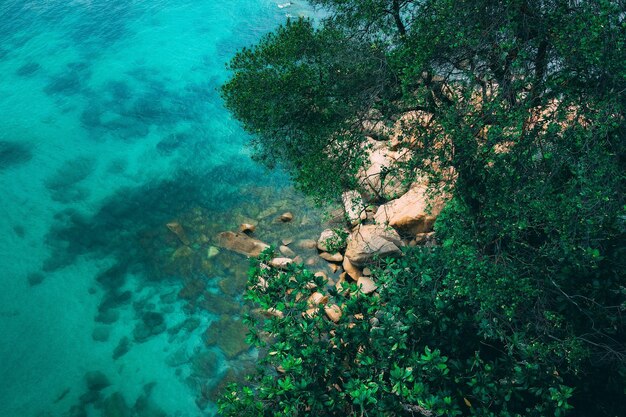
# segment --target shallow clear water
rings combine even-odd
[[[276,1],[261,0],[1,0],[0,5],[0,353],[0,416],[196,416],[213,414],[216,387],[253,365],[255,352],[221,339],[243,337],[237,318],[241,312],[240,294],[245,285],[246,259],[212,247],[214,234],[249,218],[259,223],[259,237],[271,243],[313,236],[319,222],[280,173],[268,173],[250,160],[244,145],[248,138],[223,108],[216,89],[227,76],[225,64],[238,48],[251,43],[290,15],[311,13],[298,2],[284,9]],[[293,210],[296,217],[292,224],[277,224],[273,218],[282,210]],[[178,237],[166,224],[179,223],[186,234]]]

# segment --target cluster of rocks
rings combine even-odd
[[[134,404],[129,404],[123,394],[118,391],[112,391],[112,385],[108,377],[103,373],[99,371],[89,371],[84,375],[86,390],[79,398],[78,403],[72,406],[66,414],[69,417],[86,417],[94,413],[89,409],[94,409],[99,410],[102,416],[111,417],[164,417],[168,414],[153,403],[151,396],[152,392],[156,383],[152,382],[144,385],[142,392],[136,400]],[[59,402],[69,394],[71,390],[67,387],[59,396],[55,402]]]
[[[443,194],[433,195],[426,182],[415,182],[396,198],[386,199],[381,197],[399,193],[399,187],[388,185],[389,178],[381,178],[382,172],[388,170],[382,162],[389,154],[380,152],[381,148],[373,148],[372,164],[362,172],[367,178],[370,194],[354,190],[345,192],[342,196],[344,222],[337,227],[325,229],[316,239],[301,239],[293,247],[293,239],[283,239],[282,245],[278,246],[279,254],[268,262],[268,267],[284,269],[291,263],[303,263],[310,269],[340,290],[348,282],[355,282],[363,294],[374,294],[378,287],[371,268],[383,257],[401,256],[403,246],[435,245],[433,226],[447,199]],[[252,236],[256,229],[255,225],[242,223],[238,232],[227,231],[217,235],[215,241],[218,246],[250,257],[256,257],[271,246]],[[312,285],[309,300],[310,308],[307,313],[313,314],[321,304],[327,317],[336,322],[341,318],[342,306],[328,305],[328,298]],[[283,213],[276,221],[287,222],[293,220],[293,213]],[[302,250],[315,251],[317,256],[305,258],[299,254]],[[282,316],[281,311],[265,311],[265,315]]]

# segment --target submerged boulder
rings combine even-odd
[[[248,330],[243,322],[228,316],[222,316],[219,321],[213,322],[207,330],[205,336],[205,340],[208,346],[217,345],[224,353],[227,357],[232,359],[251,347],[245,341]]]
[[[179,222],[175,221],[169,223],[167,223],[166,226],[169,230],[177,236],[177,237],[183,244],[188,246],[191,242],[187,236],[185,231],[183,227]]]
[[[110,381],[105,374],[100,371],[90,371],[85,374],[85,379],[87,387],[90,391],[99,391],[111,385]]]
[[[245,234],[228,231],[217,234],[216,241],[218,245],[226,249],[251,257],[258,257],[264,249],[269,248],[269,245],[259,240],[250,237]]]

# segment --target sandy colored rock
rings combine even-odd
[[[364,294],[368,294],[372,293],[378,288],[376,284],[371,278],[365,276],[361,276],[357,281],[357,286],[359,286]]]
[[[288,222],[292,221],[294,217],[292,213],[290,212],[286,212],[282,214],[281,214],[279,218],[281,222]]]
[[[320,277],[324,279],[325,281],[328,280],[328,277],[326,273],[322,271],[318,271],[313,275],[316,277]]]
[[[331,304],[324,307],[324,311],[327,317],[332,321],[336,323],[339,321],[342,315],[342,312],[339,306],[335,304]]]
[[[304,239],[299,241],[298,240],[297,247],[298,247],[302,249],[315,249],[317,245],[316,241],[312,239]]]
[[[383,224],[387,224],[403,232],[413,235],[432,231],[435,220],[445,205],[445,198],[441,196],[431,197],[427,195],[428,189],[427,185],[415,185],[405,194],[398,198],[380,206],[374,218],[377,223]]]
[[[356,228],[348,238],[348,243],[345,255],[354,266],[359,267],[364,267],[376,257],[397,256],[401,255],[402,240],[396,231],[383,225],[376,224],[374,225],[361,225]]]
[[[365,267],[362,272],[363,275],[366,276],[371,276],[372,274],[372,272],[370,268],[369,267]]]
[[[408,188],[404,183],[404,173],[398,169],[398,163],[408,158],[408,153],[404,152],[392,151],[383,146],[383,147],[378,146],[369,151],[368,158],[364,167],[358,172],[358,178],[363,189],[367,194],[362,196],[369,201],[380,199],[388,200],[400,196],[406,192]]]
[[[290,258],[294,258],[296,255],[296,253],[287,246],[286,245],[282,245],[279,247],[279,251],[285,256]]]
[[[280,318],[280,319],[284,318],[284,313],[281,311],[277,309],[272,307],[273,308],[267,308],[269,309],[263,311],[263,314],[269,317],[273,317]]]
[[[229,232],[223,232],[217,235],[216,240],[218,245],[226,249],[251,257],[258,257],[264,249],[269,248],[269,245],[259,240],[250,237],[242,233]]]
[[[274,268],[283,269],[287,269],[289,265],[293,263],[293,260],[290,258],[281,257],[277,257],[270,260],[269,265]]]
[[[346,216],[349,222],[353,226],[359,224],[363,220],[367,219],[367,215],[365,211],[365,206],[362,198],[358,191],[353,190],[342,193],[342,199],[343,205]]]
[[[166,224],[166,226],[171,232],[175,234],[180,241],[185,245],[190,245],[190,241],[187,236],[185,232],[185,231],[180,223],[176,221],[174,221]]]
[[[342,262],[343,258],[344,258],[342,254],[338,252],[333,253],[323,252],[319,254],[321,258],[329,262],[335,262],[337,263]]]
[[[356,280],[363,275],[359,268],[353,265],[347,257],[344,257],[343,261],[342,266],[344,270],[352,279]]]
[[[285,238],[281,240],[282,244],[286,246],[290,245],[295,240],[292,238]]]
[[[436,244],[435,236],[435,232],[429,232],[425,233],[418,233],[415,237],[414,242],[415,240],[415,245],[431,246]]]
[[[332,273],[336,273],[339,269],[339,266],[333,263],[329,263],[328,265]],[[344,258],[345,260],[345,257]]]
[[[307,301],[309,306],[316,306],[320,304],[326,304],[328,301],[328,296],[324,296],[324,295],[318,292],[314,292],[308,299]]]
[[[219,250],[218,248],[214,246],[210,246],[207,250],[207,258],[211,259],[212,258],[218,255],[220,251]]]
[[[243,233],[253,233],[256,229],[256,225],[255,225],[251,223],[242,223],[239,227],[240,232]]]

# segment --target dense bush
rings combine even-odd
[[[519,0],[422,0],[315,0],[332,14],[317,26],[307,21],[290,22],[232,60],[233,77],[224,88],[226,103],[248,130],[254,132],[257,155],[268,163],[283,159],[302,189],[322,199],[345,188],[358,186],[355,176],[365,154],[363,122],[372,121],[395,126],[404,114],[417,111],[430,115],[428,125],[409,120],[401,125],[401,145],[413,157],[399,168],[416,176],[426,173],[435,181],[445,172],[454,172],[454,180],[446,183],[454,196],[435,224],[439,247],[409,249],[401,259],[387,261],[374,275],[381,288],[379,298],[330,292],[331,303],[343,305],[343,316],[336,324],[320,315],[301,315],[310,307],[298,295],[312,276],[305,270],[285,272],[255,268],[251,283],[263,276],[270,287],[248,293],[254,303],[284,311],[284,318],[251,319],[261,350],[269,352],[250,385],[232,389],[221,402],[223,415],[338,415],[626,416],[626,335],[623,316],[626,306],[626,207],[625,192],[626,27],[623,1]]]

